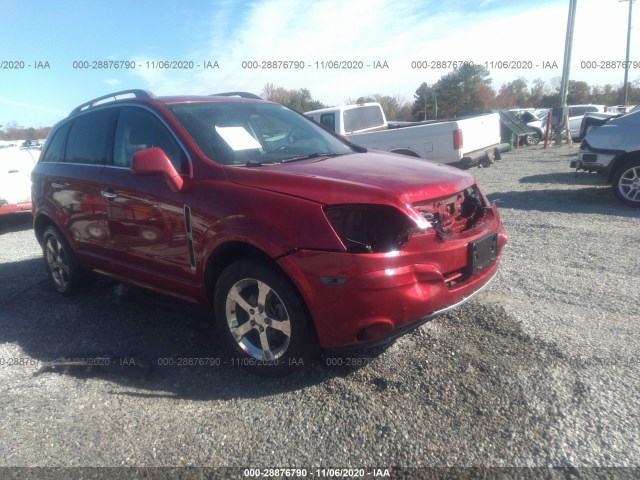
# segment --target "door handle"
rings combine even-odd
[[[114,192],[110,190],[103,190],[100,192],[102,197],[106,199],[111,200],[115,199],[117,196],[118,195]]]
[[[52,182],[50,186],[54,189],[63,189],[67,187],[67,184],[63,183],[56,182]]]

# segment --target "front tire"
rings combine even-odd
[[[80,288],[83,282],[82,276],[82,271],[71,248],[62,234],[55,226],[48,226],[43,233],[43,255],[47,274],[54,288],[60,295],[67,296],[75,294]]]
[[[622,164],[615,172],[612,178],[612,184],[614,192],[618,199],[630,206],[640,207],[640,159],[633,159]]]
[[[295,369],[309,364],[318,353],[317,341],[310,319],[303,302],[293,285],[280,271],[264,263],[255,261],[239,261],[226,268],[219,277],[214,292],[214,316],[227,345],[233,356],[232,363],[254,373],[267,376],[283,376]]]

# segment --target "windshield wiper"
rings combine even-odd
[[[296,157],[287,158],[280,161],[280,163],[286,163],[304,160],[319,157],[320,155],[316,152],[317,153],[312,153],[307,155]]]
[[[281,163],[285,163],[298,161],[321,157],[335,157],[345,155],[344,153],[326,154],[322,154],[315,152],[310,154],[296,157],[287,158],[277,161],[272,160],[265,163],[259,160],[255,159],[248,160],[245,164],[246,167],[258,167],[262,166],[266,164]]]
[[[342,153],[326,154],[321,154],[316,152],[308,155],[296,157],[288,158],[281,160],[280,163],[286,163],[304,160],[321,157],[335,157],[339,156],[344,155],[346,155]]]

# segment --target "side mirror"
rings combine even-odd
[[[161,175],[165,180],[172,192],[180,192],[183,185],[183,180],[163,150],[157,147],[137,151],[133,156],[130,170],[133,175]]]

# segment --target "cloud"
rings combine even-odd
[[[563,2],[531,6],[527,10],[510,2],[501,7],[487,0],[480,5],[491,6],[490,11],[463,3],[453,3],[444,7],[436,2],[425,2],[420,9],[412,2],[373,0],[366,2],[346,2],[331,0],[303,4],[296,0],[274,0],[266,2],[255,2],[241,10],[232,1],[219,5],[209,22],[209,40],[202,45],[193,46],[184,54],[200,63],[205,59],[218,61],[221,68],[213,70],[197,69],[182,71],[137,68],[134,73],[157,94],[193,93],[202,94],[228,90],[246,90],[260,93],[265,84],[271,83],[288,88],[308,88],[314,97],[328,104],[342,103],[346,98],[376,93],[391,95],[401,94],[410,98],[422,82],[433,83],[451,70],[447,68],[412,68],[412,61],[421,60],[440,62],[469,61],[486,65],[490,70],[494,88],[521,76],[532,82],[537,76],[547,80],[561,75],[568,6]],[[572,77],[594,83],[614,83],[618,73],[601,69],[588,71],[578,69],[581,59],[624,59],[624,50],[616,47],[626,34],[626,28],[608,28],[606,36],[592,34],[604,25],[619,25],[626,20],[625,5],[613,0],[583,0],[577,8]],[[287,61],[305,62],[305,69],[246,68],[245,61]],[[346,69],[327,68],[333,61],[363,62],[364,68]],[[388,61],[389,70],[376,70],[368,66],[375,61]],[[610,2],[609,8],[602,9],[603,2]],[[542,68],[555,63],[556,68]]]
[[[110,79],[105,79],[104,82],[105,83],[111,86],[116,86],[121,84],[122,83],[119,79],[113,78],[108,78]]]
[[[65,116],[69,113],[68,112],[55,109],[47,107],[43,105],[36,105],[18,101],[11,100],[4,98],[0,97],[0,104],[13,107],[18,107],[22,109],[25,109],[43,113],[52,114],[58,117]]]

